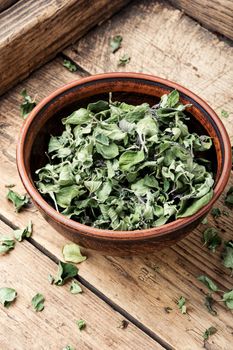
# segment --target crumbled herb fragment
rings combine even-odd
[[[228,118],[229,116],[229,112],[228,112],[225,110],[221,110],[221,116],[225,118]]]
[[[65,261],[70,262],[76,263],[80,263],[86,260],[87,257],[82,255],[80,249],[80,248],[77,244],[73,243],[69,243],[71,244],[67,244],[64,246],[62,251],[63,255]]]
[[[13,301],[14,301],[17,296],[17,291],[16,293],[15,289],[6,287],[2,287],[1,289],[0,287],[0,303],[5,307],[9,307]]]
[[[208,220],[206,216],[201,222],[203,225],[207,225],[208,224]]]
[[[231,186],[228,191],[225,197],[225,204],[229,206],[230,207],[232,207],[233,205],[233,186]]]
[[[206,245],[210,251],[215,252],[218,246],[219,247],[221,245],[222,241],[221,237],[218,235],[218,231],[213,227],[208,227],[203,233],[203,239],[204,245]]]
[[[220,209],[218,208],[213,208],[211,211],[212,216],[216,219],[222,215],[220,214],[222,214]]]
[[[114,53],[121,47],[121,44],[123,39],[121,35],[117,35],[113,37],[110,40],[110,44],[111,52]]]
[[[23,96],[23,101],[20,106],[21,117],[24,119],[26,119],[28,115],[33,109],[36,105],[35,99],[32,99],[27,93],[26,89],[24,89],[21,93],[22,98]]]
[[[223,294],[223,298],[222,301],[224,301],[226,306],[230,309],[232,310],[233,308],[233,290],[230,291]]]
[[[27,238],[31,237],[33,228],[32,225],[32,221],[30,220],[28,224],[25,228],[21,229],[19,229],[13,230],[15,239],[18,241],[21,241],[25,238]]]
[[[70,292],[73,294],[77,294],[82,293],[82,289],[79,283],[78,282],[73,280],[70,286]]]
[[[165,312],[169,314],[169,312],[170,314],[173,309],[170,307],[164,307]]]
[[[86,326],[86,322],[83,320],[81,319],[76,322],[78,326],[79,330],[83,330]]]
[[[7,196],[8,200],[10,200],[13,204],[15,208],[16,212],[18,212],[20,211],[22,207],[26,206],[29,202],[29,199],[27,195],[21,195],[16,192],[12,190],[9,190]]]
[[[100,100],[78,109],[71,114],[62,118],[63,132],[59,135],[51,136],[48,146],[48,153],[51,161],[36,172],[36,186],[44,198],[59,212],[66,216],[81,223],[102,229],[123,230],[134,230],[160,226],[179,218],[191,216],[210,201],[213,195],[213,188],[214,180],[209,161],[201,158],[201,153],[211,151],[212,141],[209,136],[190,133],[186,121],[190,118],[184,111],[191,105],[183,105],[179,100],[179,92],[175,90],[169,94],[162,96],[161,101],[152,107],[147,102],[136,106],[123,102],[112,101],[114,96],[107,101]]]
[[[203,335],[203,337],[205,341],[209,339],[209,337],[217,332],[217,329],[214,327],[212,326],[207,329],[205,331]]]
[[[64,350],[76,350],[74,348],[68,345],[64,348],[62,349]]]
[[[14,239],[13,239],[9,237],[4,236],[0,236],[0,256],[1,254],[5,254],[7,253],[11,250],[14,249],[15,245],[15,243]]]
[[[67,280],[73,277],[74,277],[78,274],[78,270],[76,266],[72,264],[66,263],[60,261],[58,265],[58,269],[57,274],[54,278],[54,284],[59,286],[64,285]]]
[[[222,261],[225,267],[226,267],[232,270],[233,272],[233,240],[230,240],[224,243],[224,249],[222,253]]]
[[[214,300],[211,294],[207,294],[205,297],[205,301],[204,305],[205,305],[209,312],[210,313],[214,316],[218,315],[217,314],[217,311],[213,309]]]
[[[186,314],[187,313],[186,304],[186,299],[182,296],[181,296],[178,301],[177,303],[180,310],[182,314]]]
[[[43,310],[44,308],[44,303],[45,299],[43,295],[39,293],[38,293],[33,297],[31,302],[33,307],[36,312],[39,312]]]
[[[5,187],[7,188],[11,188],[15,187],[15,184],[6,184]]]
[[[208,289],[214,292],[218,291],[219,290],[216,284],[208,277],[204,275],[200,275],[200,276],[196,278],[201,282],[207,287],[208,287]]]
[[[128,327],[129,323],[127,320],[123,319],[123,321],[122,319],[119,326],[117,327],[121,329],[126,329]]]
[[[130,62],[131,58],[128,54],[124,54],[123,56],[119,58],[118,65],[119,66],[124,66]]]
[[[71,72],[75,72],[77,71],[77,67],[76,64],[75,64],[69,60],[68,59],[64,59],[63,64],[63,66],[69,70]]]

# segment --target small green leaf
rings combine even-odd
[[[221,112],[221,116],[225,118],[228,118],[229,116],[229,112],[227,112],[227,111],[223,109]]]
[[[76,350],[71,346],[67,345],[64,349],[63,347],[63,350]]]
[[[229,206],[229,207],[233,206],[233,186],[231,186],[228,191],[225,197],[225,204]]]
[[[186,314],[187,311],[186,306],[186,299],[182,296],[181,296],[178,301],[177,303],[179,308],[180,309],[182,314]]]
[[[216,292],[219,290],[216,284],[208,277],[204,275],[199,275],[201,276],[197,277],[198,280],[202,282],[205,286],[207,286],[209,290]]]
[[[71,72],[75,72],[77,71],[77,67],[76,64],[75,64],[69,60],[68,59],[64,59],[63,64],[63,66],[69,70]]]
[[[73,294],[77,294],[82,293],[82,289],[78,282],[77,282],[73,280],[70,287],[70,292]]]
[[[22,241],[24,238],[28,238],[31,237],[32,231],[32,221],[30,220],[27,226],[23,229],[19,229],[13,230],[15,239],[18,241]]]
[[[206,216],[201,222],[203,225],[207,225],[208,224],[208,220]]]
[[[212,198],[213,196],[213,190],[211,189],[207,194],[202,197],[195,200],[194,200],[193,204],[188,207],[184,212],[178,213],[179,214],[175,217],[177,218],[181,218],[190,216],[194,214],[200,209],[204,206],[208,204]]]
[[[121,35],[117,35],[113,37],[110,40],[110,42],[111,52],[114,53],[121,47],[121,44],[123,39]]]
[[[36,312],[41,311],[44,309],[44,303],[45,299],[43,295],[39,293],[38,293],[33,297],[31,302],[33,307]]]
[[[223,298],[222,301],[224,301],[227,307],[232,310],[233,308],[233,290],[230,291],[223,294]]]
[[[219,237],[218,232],[215,228],[211,227],[209,228],[207,228],[203,233],[203,238],[204,246],[205,244],[208,248],[210,250],[214,252],[215,252],[216,248],[220,246],[222,242],[222,240],[220,236]]]
[[[205,305],[209,312],[210,313],[214,316],[218,315],[217,314],[217,311],[213,309],[214,300],[212,296],[210,295],[212,294],[209,294],[205,296],[205,301],[204,305]]]
[[[16,192],[12,190],[9,190],[7,196],[8,200],[10,200],[13,204],[15,208],[16,212],[18,212],[20,211],[22,207],[26,206],[29,202],[29,197],[28,199],[27,195],[21,195]]]
[[[15,246],[15,242],[14,239],[13,239],[9,237],[4,236],[0,236],[0,255],[3,254],[8,253],[12,248],[13,250]]]
[[[212,216],[216,219],[217,218],[221,216],[221,210],[218,208],[213,208],[211,211]]]
[[[65,125],[86,125],[90,122],[91,118],[90,113],[87,109],[83,108],[81,108],[75,111],[70,115],[66,118],[64,118],[62,119],[62,123]],[[62,146],[59,143],[57,144],[58,148]]]
[[[118,66],[124,66],[130,62],[131,58],[128,54],[125,54],[121,57],[120,58],[118,62]]]
[[[224,266],[233,270],[233,240],[231,240],[224,243],[224,249],[222,255],[223,262]]]
[[[86,326],[86,322],[83,320],[81,319],[77,321],[76,322],[78,326],[79,330],[83,330]]]
[[[24,89],[21,93],[22,98],[23,96],[23,101],[20,106],[21,117],[24,119],[26,119],[29,113],[33,110],[36,105],[35,99],[32,99],[27,93],[26,89]]]
[[[212,326],[205,330],[204,334],[203,332],[203,337],[205,341],[209,339],[209,337],[217,332],[217,329],[214,327]]]
[[[176,90],[174,90],[167,95],[163,95],[161,98],[161,102],[160,104],[162,108],[173,108],[178,104],[179,100],[179,92]]]
[[[139,150],[141,151],[127,151],[122,154],[119,159],[119,168],[123,171],[128,171],[135,165],[143,161],[145,157],[143,150]]]
[[[63,255],[65,261],[76,263],[80,263],[84,261],[87,257],[82,255],[80,249],[80,248],[77,244],[73,243],[69,243],[71,244],[67,244],[64,246],[62,251]]]
[[[78,274],[78,270],[76,266],[72,264],[66,263],[60,261],[58,267],[57,275],[55,276],[54,280],[54,284],[59,286],[64,285],[67,280],[71,278],[76,276]]]
[[[17,296],[17,291],[16,293],[15,289],[5,287],[1,287],[3,288],[0,288],[0,303],[5,307],[9,307],[13,301],[14,301]]]

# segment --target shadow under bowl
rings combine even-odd
[[[145,254],[171,245],[183,238],[195,228],[209,211],[226,186],[231,171],[231,147],[228,135],[221,121],[213,110],[203,100],[187,89],[173,82],[158,77],[136,73],[108,73],[89,77],[74,81],[60,88],[39,103],[29,115],[23,126],[17,148],[17,164],[19,173],[26,190],[39,210],[48,222],[58,231],[71,240],[85,247],[97,250],[107,254],[114,255]],[[101,99],[108,100],[109,91],[113,93],[113,100],[122,101],[133,104],[149,103],[151,106],[157,103],[162,95],[167,93],[176,88],[180,94],[181,103],[193,105],[188,110],[190,117],[189,123],[189,131],[211,136],[213,143],[211,150],[205,153],[205,158],[212,161],[215,181],[214,188],[214,195],[211,201],[192,216],[176,220],[162,226],[148,229],[129,231],[118,231],[97,229],[67,218],[55,210],[41,195],[36,188],[34,183],[35,175],[35,170],[44,166],[48,160],[45,154],[47,150],[49,140],[51,135],[59,135],[63,130],[61,119],[71,114],[74,110]]]

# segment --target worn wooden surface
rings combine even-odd
[[[61,1],[57,0],[26,0],[28,1],[20,0],[12,7],[7,11],[0,13],[0,95],[15,83],[21,80],[28,75],[31,71],[40,66],[56,55],[57,52],[73,41],[79,38],[92,27],[110,16],[128,2],[128,0],[112,0],[114,1],[102,0],[89,1],[81,0],[65,0]]]
[[[0,0],[0,13],[5,10],[6,10],[16,3],[16,2],[20,0]]]
[[[5,198],[7,191],[4,184],[15,183],[18,191],[23,193],[23,188],[18,177],[15,162],[15,148],[18,134],[22,121],[19,116],[20,92],[24,86],[39,100],[62,84],[90,73],[117,69],[117,60],[122,53],[128,50],[132,58],[130,63],[124,70],[141,70],[170,78],[184,84],[206,99],[219,113],[222,108],[232,112],[232,103],[230,93],[226,88],[231,86],[226,73],[231,76],[231,63],[227,59],[232,53],[232,49],[185,16],[181,16],[179,11],[155,2],[143,1],[129,6],[127,11],[123,11],[109,22],[98,29],[89,34],[71,49],[65,51],[65,55],[70,55],[84,69],[72,74],[63,67],[61,58],[57,58],[36,72],[25,82],[3,96],[0,102],[0,146],[2,152],[0,156],[1,172],[0,182],[1,218],[10,225],[24,226],[31,218],[35,226],[32,244],[44,254],[54,259],[61,258],[61,248],[67,241],[50,227],[33,207],[18,214],[14,212],[12,206]],[[188,237],[173,247],[150,256],[127,258],[121,258],[102,256],[95,252],[88,251],[88,260],[80,265],[81,282],[91,291],[115,309],[151,338],[154,342],[152,347],[142,346],[141,349],[155,349],[158,341],[165,349],[188,350],[204,349],[202,335],[206,328],[214,325],[219,332],[208,340],[205,348],[213,350],[230,350],[232,345],[232,312],[226,310],[222,303],[216,302],[215,307],[219,315],[215,317],[210,315],[203,304],[206,290],[195,278],[201,274],[209,275],[223,290],[232,289],[232,279],[229,272],[221,263],[220,250],[215,255],[202,246],[201,235],[206,226],[202,225]],[[224,240],[232,239],[232,215],[228,217],[222,216],[216,223],[210,216],[208,226],[219,227],[219,232]],[[116,55],[110,54],[108,46],[108,34],[121,33],[124,37],[122,47]],[[182,315],[176,305],[177,300],[182,294],[187,300],[188,315]],[[167,46],[162,44],[166,37],[157,36],[157,31],[164,22],[165,17],[168,39]],[[232,137],[232,114],[225,122]],[[201,46],[204,51],[203,58],[193,56]],[[208,68],[207,60],[208,46],[213,69]],[[189,36],[182,39],[183,49],[182,56],[180,40],[189,27]],[[215,75],[216,67],[213,63],[219,61],[221,74]],[[163,308],[168,306],[173,309],[168,315]],[[217,206],[226,209],[221,198]],[[92,349],[98,349],[98,337]],[[129,348],[133,349],[137,344],[136,340]],[[215,53],[213,49],[214,44],[218,56],[212,57]],[[188,42],[191,35],[194,47]],[[108,349],[112,347],[104,345],[102,349]],[[157,45],[153,45],[153,34]],[[171,52],[167,52],[169,41]],[[175,57],[175,46],[177,46],[177,53]],[[30,262],[25,257],[25,264]],[[223,101],[217,97],[221,94]],[[135,34],[138,40],[133,39]],[[9,257],[13,257],[14,251]]]
[[[1,266],[0,287],[4,286],[14,288],[18,295],[13,305],[7,309],[0,306],[0,339],[1,349],[8,350],[16,349],[53,350],[62,349],[69,344],[77,349],[132,349],[131,345],[135,342],[135,349],[141,350],[144,346],[148,349],[163,349],[131,323],[124,330],[119,327],[123,319],[121,315],[115,311],[82,285],[83,294],[73,295],[69,291],[70,282],[61,288],[48,283],[48,274],[56,275],[57,265],[28,242],[16,243],[15,249],[1,257]],[[45,298],[45,307],[43,311],[36,313],[31,306],[31,300],[39,291]],[[0,237],[4,235],[12,236],[11,229],[0,221]],[[87,325],[85,330],[80,332],[75,321],[79,319],[84,319]]]
[[[233,40],[233,0],[191,0],[193,1],[185,0],[169,0],[171,4],[181,9],[191,17],[194,18],[204,26],[212,30],[212,31],[220,33]]]

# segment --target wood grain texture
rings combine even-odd
[[[73,46],[63,51],[84,69],[92,74],[111,71],[134,71],[152,74],[178,82],[205,99],[220,117],[223,109],[229,112],[230,116],[222,119],[233,141],[233,101],[232,92],[233,70],[233,48],[222,41],[215,35],[204,29],[197,23],[181,12],[162,2],[151,0],[140,0],[134,2],[129,6],[100,27],[90,32]],[[122,48],[114,54],[110,53],[108,42],[110,35],[123,34]],[[118,60],[125,52],[132,58],[125,67],[118,67]]]
[[[202,246],[201,235],[206,226],[202,225],[188,237],[173,247],[149,256],[128,258],[115,258],[108,256],[102,256],[95,252],[87,251],[88,260],[80,266],[80,275],[99,291],[140,322],[165,343],[168,349],[187,350],[196,350],[203,349],[203,340],[202,335],[206,328],[214,326],[218,329],[218,333],[210,338],[207,347],[212,350],[230,350],[232,342],[232,312],[226,310],[222,303],[216,303],[217,317],[210,315],[204,305],[204,297],[207,292],[196,278],[201,274],[205,274],[212,278],[223,290],[232,289],[232,281],[229,270],[225,269],[221,263],[220,256],[220,249],[215,255]],[[31,208],[18,214],[14,212],[11,204],[5,199],[6,191],[5,184],[15,183],[18,191],[22,193],[24,190],[18,177],[15,162],[15,148],[17,137],[22,121],[18,115],[18,107],[20,103],[19,93],[25,86],[32,95],[36,93],[38,99],[44,97],[57,86],[79,77],[79,73],[73,74],[63,68],[60,61],[56,59],[35,73],[24,84],[20,85],[1,99],[0,113],[1,127],[1,138],[0,145],[2,152],[0,159],[1,168],[0,187],[1,208],[0,214],[18,226],[22,226],[32,219],[35,226],[33,238],[37,245],[61,259],[61,248],[67,241],[50,227],[38,213],[35,209]],[[222,216],[216,224],[210,216],[208,226],[218,226],[222,238],[226,240],[232,238],[232,216],[227,217]],[[175,304],[181,295],[187,298],[188,315],[182,315]],[[172,312],[168,315],[163,309],[168,306],[172,308]],[[222,198],[216,206],[225,209]],[[220,296],[213,296],[217,301]]]
[[[3,11],[8,9],[18,1],[20,0],[0,0],[0,13],[3,12]]]
[[[69,345],[81,350],[94,349],[92,350],[102,349],[106,350],[111,349],[140,349],[145,348],[149,349],[162,350],[162,347],[130,323],[124,330],[119,327],[123,317],[113,310],[82,285],[83,294],[74,295],[69,292],[70,283],[60,287],[50,285],[48,281],[48,274],[56,275],[57,265],[40,252],[29,243],[24,241],[23,243],[17,243],[14,250],[0,257],[1,263],[0,288],[4,286],[16,289],[18,295],[16,301],[7,309],[0,304],[0,339],[1,349],[8,350],[23,350],[27,349],[36,350],[55,350],[62,349]],[[36,313],[31,306],[31,300],[38,291],[45,297],[45,307],[43,311]],[[0,221],[0,237],[4,235],[12,235],[11,229]],[[87,325],[85,330],[80,332],[75,321],[79,319],[84,319]]]
[[[26,0],[28,1],[21,0],[12,7],[10,11],[6,11],[0,14],[0,94],[17,82],[23,79],[35,69],[56,55],[57,52],[62,49],[73,41],[79,38],[92,27],[110,16],[128,2],[128,0],[114,0],[110,2],[107,0],[85,1],[87,0]]]
[[[168,0],[171,4],[187,13],[190,17],[194,18],[199,22],[205,27],[214,31],[222,34],[231,39],[233,39],[233,4],[232,0],[191,0],[193,1],[185,0]]]

